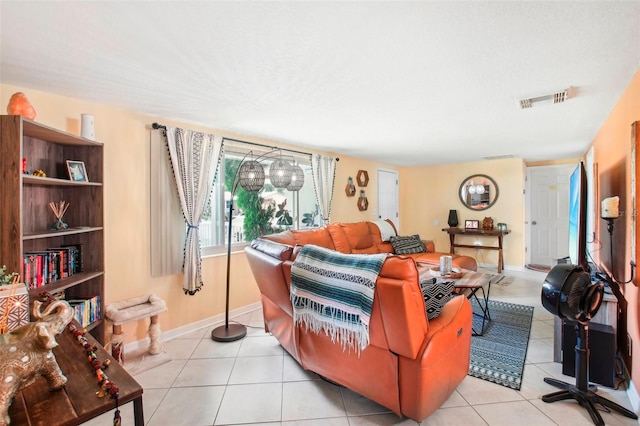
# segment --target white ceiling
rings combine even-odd
[[[2,82],[111,105],[148,114],[292,144],[366,158],[400,166],[474,161],[489,156],[513,155],[531,161],[579,157],[583,154],[640,65],[640,2],[229,2],[207,1],[17,2],[4,0],[0,2],[0,77]],[[515,99],[563,90],[575,86],[577,96],[563,103],[520,110]]]

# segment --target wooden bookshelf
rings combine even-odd
[[[64,291],[67,299],[100,295],[102,312],[104,307],[103,144],[80,137],[18,116],[4,115],[0,117],[0,219],[0,265],[7,265],[7,272],[22,272],[23,254],[73,244],[82,244],[83,271],[30,290],[30,301],[39,293],[45,291],[52,293]],[[71,227],[58,231],[49,230],[55,218],[47,204],[65,200],[71,205],[62,219]],[[85,165],[89,182],[70,181],[65,160],[83,161]],[[91,333],[101,344],[105,344],[105,328],[103,319],[92,324]],[[27,158],[27,172],[40,169],[46,173],[46,178],[22,173],[22,159]]]

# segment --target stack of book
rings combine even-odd
[[[22,276],[26,285],[32,290],[68,277],[76,273],[83,271],[82,258],[82,244],[72,244],[59,247],[50,248],[46,250],[27,252],[23,255]]]
[[[69,304],[74,308],[75,319],[82,327],[86,327],[100,319],[101,317],[100,296],[97,295],[92,297],[73,299],[68,300]]]

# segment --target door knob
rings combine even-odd
[[[532,225],[536,225],[538,223],[536,221],[532,221]]]

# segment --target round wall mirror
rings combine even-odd
[[[489,176],[482,174],[476,174],[464,179],[459,188],[459,196],[461,201],[467,208],[479,211],[488,209],[495,203],[498,197],[498,187],[495,181]]]

